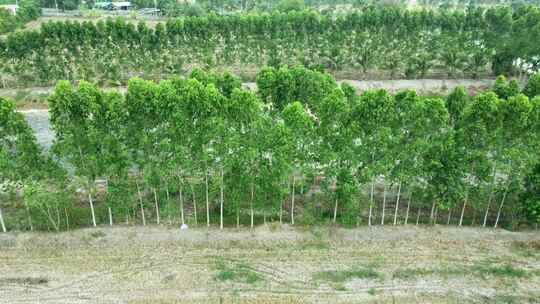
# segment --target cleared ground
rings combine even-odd
[[[367,227],[351,230],[332,228],[295,229],[271,225],[253,230],[223,230],[201,228],[184,231],[162,227],[124,227],[89,229],[57,234],[15,233],[0,235],[0,303],[278,303],[539,303],[540,295],[540,233],[470,228],[440,227]]]

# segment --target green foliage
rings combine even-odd
[[[358,268],[353,270],[333,271],[326,271],[318,272],[313,275],[313,279],[317,281],[324,281],[336,283],[343,283],[353,279],[377,279],[383,276],[372,268]]]
[[[533,98],[540,95],[540,73],[536,73],[530,77],[526,85],[523,90],[523,93],[532,99]]]
[[[216,267],[219,272],[215,275],[216,280],[224,282],[229,281],[238,283],[251,284],[255,284],[264,280],[264,278],[255,270],[251,267],[245,264],[241,263],[228,263],[222,260],[218,260]]]

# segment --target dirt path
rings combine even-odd
[[[382,227],[354,229],[315,228],[310,230],[294,230],[289,227],[277,228],[258,227],[255,231],[229,229],[224,231],[198,229],[183,231],[161,227],[126,227],[87,229],[58,234],[21,233],[0,235],[0,303],[240,303],[457,303],[525,303],[536,303],[540,296],[540,234],[533,232],[509,232],[501,230],[443,227]]]

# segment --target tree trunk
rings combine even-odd
[[[155,206],[156,216],[156,221],[159,226],[160,223],[160,216],[159,207],[158,203],[157,192],[155,188],[152,188],[154,195]]]
[[[409,214],[410,208],[412,197],[412,191],[409,196],[408,202],[407,204],[406,215],[404,224],[407,225],[408,223]]]
[[[32,220],[29,206],[26,200],[23,199],[27,215],[28,222],[30,230],[31,231],[33,231],[33,224]]]
[[[67,210],[67,208],[64,208],[66,220],[66,230],[69,230],[70,228],[69,222],[69,218]]]
[[[208,172],[205,171],[205,190],[206,208],[207,226],[208,227],[210,227],[210,218],[209,203],[209,199],[208,180]]]
[[[501,201],[501,203],[499,207],[496,219],[494,226],[494,228],[497,228],[501,213],[507,194],[508,190],[508,186],[505,190],[504,194],[503,192],[503,197]]]
[[[495,180],[496,176],[496,164],[494,164],[493,169],[493,174],[492,181],[490,189],[490,195],[489,193],[488,203],[484,217],[482,227],[485,227],[487,222],[487,218],[488,216],[491,203],[493,195],[494,189]]]
[[[398,192],[397,196],[395,209],[394,220],[393,225],[395,226],[397,223],[397,216],[398,212],[399,202],[401,191],[401,182],[399,182],[398,188]]]
[[[283,201],[280,201],[280,208],[279,219],[280,225],[282,225],[283,209]]]
[[[93,202],[90,190],[89,189],[88,196],[91,209],[92,221],[94,227],[96,227],[97,226]]]
[[[333,222],[335,225],[337,217],[338,204],[338,200],[336,197],[335,202],[334,211],[333,218]]]
[[[433,224],[434,222],[434,216],[436,204],[435,201],[433,201],[430,215],[430,223]]]
[[[368,226],[371,226],[372,224],[372,214],[374,195],[374,186],[375,178],[373,175],[372,179],[370,195],[369,216],[368,214]]]
[[[143,225],[144,226],[146,225],[146,221],[145,216],[143,202],[142,196],[138,182],[139,181],[136,181],[136,185],[138,194],[139,201],[140,203],[141,213]]]
[[[190,184],[191,192],[192,192],[192,196],[194,211],[194,219],[195,225],[198,225],[198,221],[197,210],[196,198],[194,190],[193,185]]]
[[[179,194],[180,202],[180,208],[181,224],[183,225],[185,224],[184,209],[184,202],[182,189],[180,184]]]
[[[254,185],[252,182],[251,187],[251,192],[250,209],[250,219],[251,221],[250,226],[252,230],[254,226],[254,210],[253,206],[254,198]]]
[[[465,212],[468,201],[468,193],[467,191],[461,212],[459,223],[460,228],[461,227],[463,222],[464,215],[464,211]]]
[[[296,182],[294,171],[293,173],[292,189],[291,204],[291,224],[294,225],[294,219],[295,201],[295,180]]]
[[[385,214],[386,198],[386,184],[384,180],[383,185],[383,199],[382,212],[381,225],[384,225]]]
[[[7,231],[4,220],[1,208],[0,209],[0,225],[2,229],[2,230],[5,234]]]
[[[220,192],[220,228],[222,231],[223,227],[223,217],[224,199],[224,182],[223,180],[224,176],[223,167],[221,167],[221,173]]]
[[[108,207],[109,219],[109,223],[112,228],[113,225],[113,220],[111,207]]]
[[[447,225],[449,225],[451,220],[452,210],[453,209],[449,209],[448,217],[447,221]]]
[[[433,224],[435,225],[437,224],[438,214],[438,206],[436,206],[435,209],[434,220]]]
[[[238,230],[240,227],[240,211],[239,207],[237,207],[236,218],[236,226]]]
[[[416,221],[416,226],[418,226],[421,213],[421,208],[418,208],[417,216]]]

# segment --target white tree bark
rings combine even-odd
[[[434,222],[434,216],[435,208],[436,204],[435,201],[433,201],[430,215],[430,221],[432,225]]]
[[[143,225],[144,226],[146,225],[146,221],[145,216],[143,203],[142,196],[138,182],[137,180],[136,183],[136,184],[138,195],[140,206],[142,219]]]
[[[180,195],[180,207],[181,215],[180,213],[181,218],[181,222],[183,226],[185,224],[184,209],[184,202],[182,189],[180,184],[179,197]]]
[[[508,190],[508,187],[507,187],[504,192],[503,197],[501,201],[501,203],[498,209],[498,211],[496,219],[494,226],[494,228],[497,228],[501,213],[507,194]]]
[[[222,231],[223,227],[223,221],[224,195],[224,180],[223,182],[224,174],[223,167],[221,167],[221,174],[220,193],[220,228]]]
[[[190,183],[191,193],[192,191],[192,196],[194,211],[194,219],[195,225],[198,225],[198,221],[197,210],[196,198],[193,185],[191,184]]]
[[[397,223],[397,218],[399,203],[401,191],[401,187],[402,183],[400,181],[398,187],[398,192],[396,202],[394,218],[393,225],[395,226]]]
[[[208,227],[210,227],[210,218],[209,203],[209,199],[208,180],[208,173],[209,172],[205,171],[205,190],[206,208],[207,226]]]
[[[463,222],[464,215],[464,211],[465,212],[468,201],[468,191],[467,191],[462,208],[459,222],[459,226],[461,227]]]
[[[250,209],[250,219],[251,221],[250,226],[252,230],[254,226],[254,210],[253,206],[254,198],[254,185],[255,184],[251,183],[251,192]]]
[[[490,207],[492,200],[494,191],[494,187],[496,176],[496,162],[493,167],[493,174],[490,192],[488,200],[488,203],[484,217],[482,227],[485,227],[487,223],[487,219],[489,212]]]
[[[416,221],[416,226],[418,226],[421,213],[421,209],[419,207],[418,209]]]
[[[7,231],[4,220],[2,212],[2,210],[0,207],[0,225],[2,229],[2,230],[5,234]]]
[[[111,207],[108,207],[109,221],[110,226],[113,226],[113,220]]]
[[[26,200],[24,199],[23,199],[27,215],[27,217],[29,225],[30,231],[33,231],[33,224],[31,215],[29,206]]]
[[[383,193],[383,197],[382,212],[381,225],[384,225],[385,216],[386,198],[386,184],[384,180]]]
[[[451,220],[452,210],[453,209],[449,209],[449,211],[447,221],[447,225],[449,225]]]
[[[338,204],[338,200],[336,197],[335,202],[334,211],[333,218],[333,222],[335,225],[337,217]]]
[[[294,172],[293,173],[292,188],[291,205],[291,224],[294,225],[294,219],[295,201],[295,182],[296,180]]]
[[[155,188],[152,188],[154,195],[155,206],[156,216],[156,221],[159,226],[160,223],[160,216],[159,207],[158,203],[157,192]]]
[[[407,204],[406,215],[404,224],[406,225],[408,224],[408,220],[409,216],[410,208],[412,197],[412,191],[409,196],[408,202]]]
[[[91,209],[92,221],[94,227],[96,227],[97,226],[96,221],[95,213],[94,208],[92,197],[90,190],[89,189],[88,196]]]
[[[370,196],[370,202],[368,220],[368,226],[371,226],[372,224],[372,214],[374,195],[374,187],[375,177],[373,176],[372,178]]]

